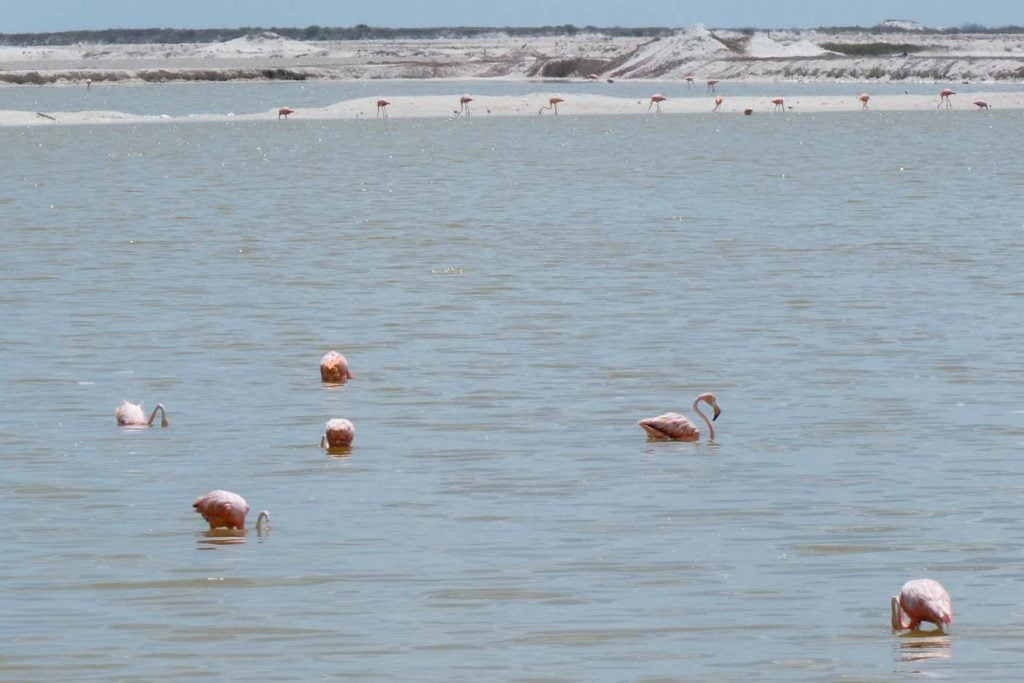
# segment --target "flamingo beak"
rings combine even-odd
[[[718,420],[717,419],[721,413],[721,410],[719,406],[715,405],[714,407],[714,411],[712,421]]]

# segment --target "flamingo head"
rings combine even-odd
[[[708,404],[713,411],[712,421],[716,421],[721,413],[721,408],[717,403],[717,399],[713,393],[708,392],[697,397],[697,401],[702,401]]]

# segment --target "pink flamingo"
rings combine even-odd
[[[325,354],[320,361],[320,371],[322,382],[335,382],[342,383],[354,377],[350,370],[345,356],[333,350]]]
[[[166,416],[165,410],[163,404],[157,404],[147,420],[141,404],[134,404],[124,400],[121,406],[116,407],[115,412],[116,419],[119,426],[138,427],[151,427],[159,410],[161,417],[161,427],[165,428],[169,426],[169,422]]]
[[[980,109],[978,110],[986,110],[990,109],[990,105],[986,101],[982,100],[977,100],[972,103]]]
[[[773,111],[781,111],[785,109],[784,104],[784,98],[775,98],[770,101],[774,106]]]
[[[694,87],[694,78],[691,76],[686,76],[685,79],[688,88],[690,88]]]
[[[324,435],[322,436],[320,446],[332,450],[348,449],[351,445],[354,439],[355,431],[353,423],[350,420],[342,418],[331,419],[327,422]]]
[[[293,109],[286,107],[281,107],[278,112],[278,116],[279,120],[282,118],[287,119],[290,114],[294,113]]]
[[[719,111],[722,104],[724,100],[723,96],[717,94],[714,99],[715,105],[712,112]]]
[[[938,626],[939,630],[943,630],[945,625],[953,623],[953,614],[950,596],[938,582],[926,578],[907,581],[902,587],[899,595],[891,598],[891,622],[893,631],[914,630],[923,622],[929,622]]]
[[[549,103],[547,107],[542,106],[537,113],[540,114],[545,110],[553,110],[555,115],[558,115],[557,105],[565,101],[565,100],[559,97],[555,96],[549,98]]]
[[[868,103],[870,99],[870,95],[866,93],[862,93],[856,98],[863,103],[862,109],[868,109]]]
[[[251,508],[245,499],[233,492],[222,490],[213,490],[195,500],[193,504],[194,509],[209,523],[211,530],[221,528],[245,530],[245,517]],[[270,526],[270,517],[268,511],[264,510],[259,513],[256,525],[256,530],[261,531],[265,519],[268,530]]]
[[[469,103],[474,99],[468,95],[464,95],[460,97],[460,108],[457,113],[461,114],[464,111],[467,117],[470,115],[469,107]]]
[[[380,117],[383,113],[383,118],[388,118],[386,107],[392,103],[384,99],[380,99],[376,101],[377,111],[377,117]]]
[[[715,79],[710,79],[706,81],[708,92],[715,92],[715,87],[719,80]]]
[[[940,92],[940,101],[936,108],[941,107],[944,101],[947,108],[951,108],[951,103],[950,96],[956,94],[956,92],[950,89],[946,88]]]
[[[660,114],[660,103],[666,100],[664,96],[660,94],[655,94],[651,96],[648,111],[650,111],[651,107],[654,106],[656,107],[656,112]]]
[[[644,429],[650,439],[662,440],[698,441],[700,437],[700,429],[687,418],[679,413],[669,412],[656,417],[639,420],[638,425]],[[712,421],[717,419],[722,412],[713,393],[703,393],[695,398],[692,407],[695,412],[703,419],[709,430],[708,441],[714,441],[715,432]],[[706,402],[713,409],[713,416],[711,420],[699,409],[699,402]]]

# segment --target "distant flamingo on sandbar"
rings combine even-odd
[[[377,111],[377,117],[381,117],[382,114],[384,118],[388,118],[387,108],[391,103],[384,99],[380,99],[376,101]]]
[[[706,81],[707,87],[708,92],[715,92],[715,87],[719,80],[715,79],[710,79]]]
[[[321,448],[326,448],[332,451],[346,449],[350,447],[354,439],[355,431],[353,423],[350,420],[342,418],[336,418],[328,421],[325,428],[325,432],[322,436],[320,444]]]
[[[902,587],[899,595],[891,597],[891,623],[893,631],[916,630],[923,621],[937,625],[940,631],[953,622],[953,614],[950,596],[939,583],[931,579],[924,578],[907,581]]]
[[[722,104],[724,100],[723,96],[717,94],[714,99],[715,105],[712,112],[719,111]]]
[[[460,107],[457,113],[461,114],[464,112],[466,116],[470,116],[469,103],[474,99],[468,95],[464,95],[460,97]]]
[[[694,78],[691,76],[686,76],[685,79],[688,88],[690,88],[694,87]]]
[[[660,114],[660,103],[666,100],[664,96],[660,94],[655,94],[651,96],[648,110],[649,112],[652,106],[656,107],[656,112]]]
[[[669,412],[656,417],[639,420],[638,425],[644,429],[650,439],[661,440],[699,441],[700,437],[700,429],[685,416],[674,412]],[[716,397],[711,393],[703,393],[695,398],[691,408],[703,419],[709,430],[708,441],[714,441],[715,432],[712,422],[721,414],[721,410],[717,403]],[[707,404],[713,409],[713,416],[711,420],[700,410],[699,405],[702,401]]]
[[[599,75],[592,73],[591,73],[586,76],[587,80],[595,81],[599,79]]]
[[[320,362],[320,371],[322,382],[344,382],[354,377],[350,370],[345,356],[333,350],[326,353],[322,358]]]
[[[283,118],[287,119],[290,114],[294,113],[293,109],[286,107],[281,107],[278,112],[278,116],[279,120]]]
[[[238,494],[224,490],[213,490],[195,500],[193,504],[194,509],[209,523],[211,530],[223,528],[245,530],[245,519],[250,507],[246,500]],[[258,531],[262,530],[264,521],[270,530],[270,517],[268,511],[264,510],[259,513],[256,525]]]
[[[945,103],[947,108],[951,108],[951,103],[950,96],[956,94],[956,92],[950,89],[946,88],[940,92],[940,100],[937,108],[942,106],[943,103]]]
[[[549,103],[547,106],[543,106],[539,109],[538,114],[540,114],[546,110],[553,110],[555,115],[558,115],[557,105],[565,101],[564,99],[560,97],[556,96],[549,98]]]
[[[862,93],[856,98],[863,104],[862,109],[868,109],[868,104],[870,99],[870,95],[866,93]]]
[[[165,410],[163,404],[157,404],[150,415],[147,419],[141,405],[131,403],[126,400],[120,406],[116,407],[115,412],[116,419],[119,426],[132,427],[151,427],[159,410],[161,417],[161,427],[165,428],[169,426],[169,422],[166,416]]]
[[[990,105],[986,101],[982,100],[977,100],[972,103],[980,109],[978,110],[986,110],[990,109]]]
[[[770,101],[774,106],[773,111],[784,111],[785,107],[784,106],[784,98],[774,98]]]

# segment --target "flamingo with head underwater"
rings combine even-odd
[[[115,416],[119,426],[132,427],[151,427],[159,410],[161,417],[161,427],[165,428],[169,426],[169,422],[166,416],[165,410],[163,404],[157,404],[150,415],[147,420],[141,404],[134,404],[125,400],[122,404],[115,408]]]
[[[698,427],[683,415],[673,412],[669,412],[658,416],[641,420],[637,423],[647,434],[649,439],[658,440],[700,441],[700,431]],[[695,398],[692,406],[694,411],[703,419],[709,430],[708,441],[714,441],[715,431],[712,422],[718,418],[722,412],[713,393],[702,393]],[[700,409],[699,404],[703,402],[710,406],[713,412],[713,416],[710,420]]]
[[[224,490],[213,490],[195,500],[193,506],[196,512],[200,513],[210,526],[210,530],[222,528],[241,530],[245,530],[245,519],[250,507],[246,500],[238,494]],[[267,529],[270,529],[270,517],[268,511],[264,510],[259,513],[256,525],[258,531],[262,530],[265,520]]]
[[[933,623],[941,630],[953,622],[951,599],[947,591],[935,580],[924,578],[907,581],[902,587],[899,595],[891,597],[891,624],[893,631],[914,630],[923,622]]]

